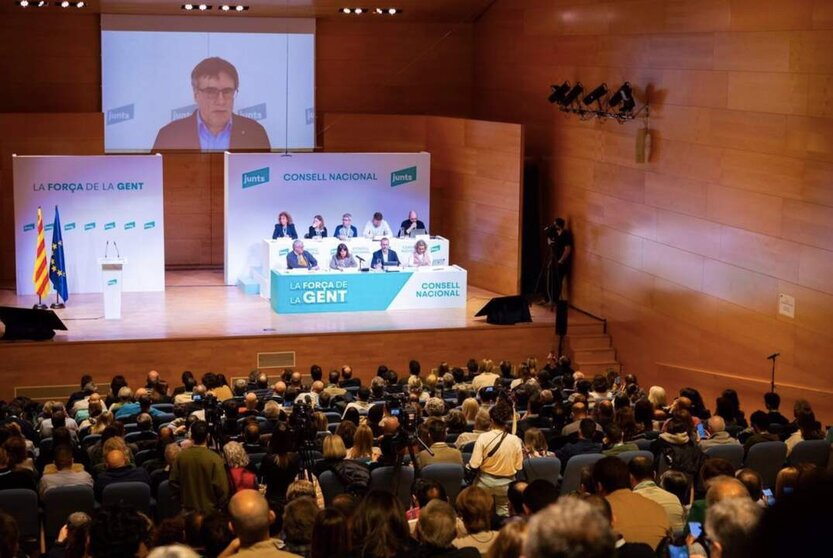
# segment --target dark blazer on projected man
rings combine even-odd
[[[155,141],[152,150],[201,150],[198,128],[196,109],[190,116],[170,122],[159,130]],[[243,116],[233,114],[229,149],[236,150],[267,150],[271,148],[267,133],[261,124],[254,120]]]
[[[383,254],[381,249],[374,252],[372,256],[371,263],[371,267],[376,267],[377,265],[386,266],[396,266],[401,265],[397,254],[393,249],[388,249],[387,262],[383,262]]]

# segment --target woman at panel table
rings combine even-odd
[[[333,269],[341,269],[357,267],[357,263],[354,257],[349,252],[349,250],[345,243],[341,243],[337,246],[336,253],[331,257],[330,268]]]
[[[272,239],[283,238],[288,238],[297,239],[298,237],[292,218],[287,212],[283,211],[278,214],[278,222],[275,226],[272,237]]]
[[[425,240],[418,240],[415,244],[413,252],[406,264],[411,267],[430,266],[432,265],[431,259]]]
[[[327,229],[324,223],[323,217],[320,215],[315,215],[313,221],[312,225],[309,227],[307,235],[305,237],[309,239],[316,238],[323,238],[327,237]]]

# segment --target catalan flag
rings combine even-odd
[[[60,297],[65,303],[68,299],[68,291],[62,232],[58,208],[56,205],[53,229],[52,243],[51,247],[52,253],[50,265],[49,277],[54,288]]]
[[[44,228],[41,208],[38,206],[37,219],[37,233],[36,256],[33,277],[33,281],[35,288],[35,293],[42,298],[49,294],[50,288],[44,234]]]

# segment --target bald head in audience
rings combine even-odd
[[[708,508],[718,502],[732,498],[750,498],[749,492],[743,483],[736,478],[723,475],[712,478],[707,482],[708,489],[706,495],[706,502]]]
[[[257,410],[258,401],[257,396],[254,392],[250,392],[245,395],[244,404],[247,410],[252,411]]]
[[[269,539],[269,527],[275,518],[275,513],[271,511],[265,498],[258,491],[246,489],[238,492],[231,498],[228,509],[231,518],[230,527],[239,539],[242,547],[246,548],[262,541]]]
[[[127,462],[126,456],[122,450],[110,450],[106,455],[106,465],[108,469],[118,469],[126,466]]]

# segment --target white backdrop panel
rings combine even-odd
[[[298,153],[288,156],[266,153],[260,154],[226,153],[225,172],[225,276],[227,284],[234,284],[238,279],[249,275],[251,268],[261,265],[261,240],[271,236],[279,211],[287,211],[292,215],[300,238],[306,233],[314,215],[322,214],[330,236],[341,223],[342,213],[352,213],[354,225],[360,235],[365,224],[377,210],[382,212],[395,235],[410,209],[414,209],[430,231],[429,213],[430,203],[430,154],[424,153]]]
[[[112,242],[117,243],[120,256],[128,258],[123,277],[123,291],[164,291],[164,242],[162,157],[158,155],[142,156],[17,156],[13,157],[17,294],[22,295],[34,294],[34,287],[31,279],[35,256],[37,207],[42,206],[48,257],[51,255],[52,226],[56,204],[60,211],[69,293],[102,292],[101,276],[97,258],[104,256],[106,241],[110,241],[109,256],[117,255]]]

